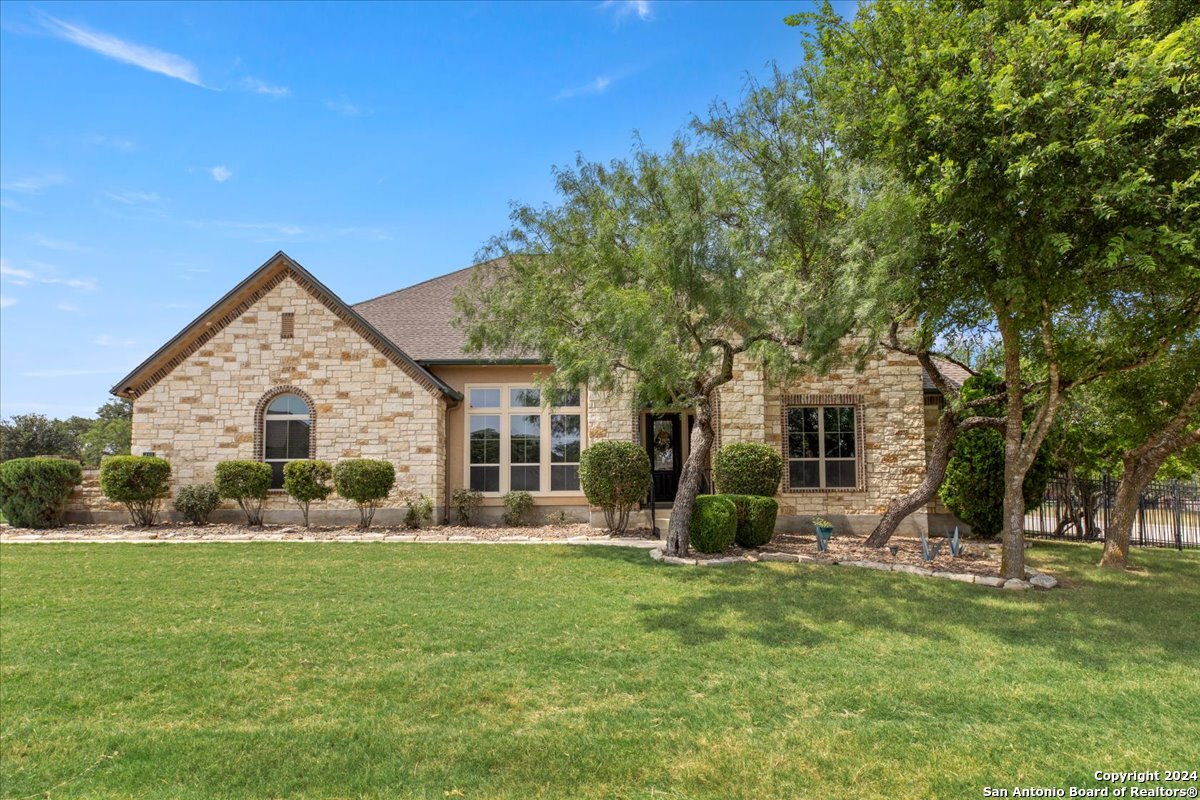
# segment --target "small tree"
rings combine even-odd
[[[0,460],[46,456],[78,457],[79,453],[79,443],[74,429],[64,420],[52,419],[40,414],[23,414],[0,420]]]
[[[168,496],[170,489],[170,464],[166,459],[147,456],[107,456],[100,463],[100,483],[102,491],[109,500],[123,504],[130,513],[134,524],[141,527],[149,527],[155,523],[162,499]]]
[[[197,526],[207,525],[210,515],[220,503],[220,497],[215,487],[211,484],[198,484],[182,487],[177,494],[173,504],[175,511],[183,515],[188,521]]]
[[[503,520],[506,525],[513,526],[521,525],[533,508],[533,497],[529,492],[521,491],[511,491],[504,496],[503,501],[504,505]]]
[[[581,454],[580,467],[581,486],[589,502],[603,511],[608,531],[623,532],[627,529],[629,514],[648,494],[651,483],[651,467],[646,450],[631,442],[613,441],[601,441],[585,449]]]
[[[263,507],[272,482],[272,473],[270,465],[262,462],[241,460],[219,462],[216,467],[214,484],[221,498],[236,501],[246,515],[247,525],[256,527],[263,525]]]
[[[312,459],[285,462],[283,488],[301,509],[304,527],[309,527],[309,511],[311,502],[325,500],[334,489],[329,482],[332,477],[332,466],[323,460]]]
[[[409,501],[404,520],[405,527],[412,529],[420,529],[431,523],[433,515],[433,503],[431,499],[422,493]]]
[[[360,528],[365,530],[370,527],[375,512],[381,501],[387,497],[395,482],[395,468],[389,461],[370,459],[349,459],[338,462],[333,471],[333,478],[338,495],[355,503],[360,513]]]
[[[483,497],[481,492],[465,488],[457,488],[452,494],[451,502],[455,509],[460,526],[471,526],[474,511],[481,506]]]
[[[0,463],[0,508],[9,524],[15,527],[51,528],[59,525],[68,500],[74,488],[82,483],[82,469],[76,461],[57,458],[17,458]]]
[[[721,447],[717,450],[713,464],[713,477],[715,492],[722,494],[773,497],[778,491],[782,476],[783,460],[780,451],[766,444],[751,442],[735,442]]]

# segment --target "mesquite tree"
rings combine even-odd
[[[890,169],[915,198],[922,247],[912,275],[918,303],[912,314],[924,329],[945,333],[990,329],[1003,345],[1005,481],[1002,575],[1023,578],[1024,478],[1068,393],[1096,378],[1151,361],[1196,327],[1199,278],[1195,242],[1200,214],[1200,138],[1198,132],[1200,20],[1184,6],[1103,0],[1066,4],[996,0],[935,3],[895,0],[860,5],[855,20],[846,23],[829,6],[805,18],[816,26],[815,47],[838,128],[837,142],[849,155]],[[1117,307],[1126,321],[1118,325],[1105,312]]]
[[[494,259],[456,300],[472,351],[523,354],[554,365],[550,384],[629,393],[637,405],[657,409],[693,409],[695,417],[689,456],[683,465],[668,531],[667,551],[686,554],[690,519],[714,438],[714,409],[717,390],[732,379],[735,361],[743,357],[762,368],[772,382],[787,380],[803,368],[822,368],[838,355],[837,343],[848,327],[848,303],[837,299],[829,243],[845,194],[818,110],[800,83],[777,75],[772,83],[754,88],[738,108],[716,107],[710,120],[695,123],[704,147],[693,147],[681,139],[663,155],[638,147],[631,158],[604,165],[579,160],[574,168],[556,170],[557,204],[541,208],[516,206],[510,231],[492,242],[484,254]]]

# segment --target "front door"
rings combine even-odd
[[[646,445],[652,469],[654,500],[658,504],[672,503],[675,499],[683,459],[682,454],[680,414],[648,414],[647,436]]]

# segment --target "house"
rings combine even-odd
[[[484,521],[498,519],[503,495],[510,490],[530,491],[539,510],[581,520],[594,519],[579,486],[579,453],[591,443],[610,438],[645,445],[652,460],[656,503],[670,504],[688,448],[689,412],[654,413],[634,407],[628,397],[580,389],[545,405],[534,382],[549,367],[521,358],[478,359],[463,353],[464,334],[452,325],[454,293],[470,279],[472,267],[349,306],[282,251],[264,263],[111,389],[134,403],[132,453],[163,456],[172,463],[174,487],[212,480],[216,463],[231,459],[258,459],[271,464],[280,485],[283,464],[292,459],[380,458],[395,464],[398,485],[376,518],[381,525],[398,522],[408,498],[421,493],[433,499],[436,518],[444,521],[453,491],[466,486],[484,493]],[[915,358],[883,352],[863,369],[806,379],[782,390],[770,387],[752,364],[738,363],[733,381],[721,389],[716,416],[716,445],[736,441],[764,441],[781,450],[787,464],[780,494],[780,528],[796,528],[817,514],[859,531],[869,531],[892,497],[908,491],[921,481],[939,399]],[[313,510],[314,523],[341,523],[358,519],[347,502],[333,499]],[[268,499],[268,521],[293,521],[299,513],[280,490]],[[916,515],[908,521],[910,531],[928,526],[929,515]]]

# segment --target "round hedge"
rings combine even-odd
[[[166,459],[148,456],[117,455],[103,458],[100,465],[100,485],[104,494],[109,500],[123,504],[130,513],[135,525],[146,527],[154,524],[161,499],[168,495],[170,487],[170,464]]]
[[[648,494],[651,482],[650,461],[645,449],[631,442],[615,441],[601,441],[585,449],[581,454],[580,467],[581,487],[589,502],[603,510],[610,530],[624,530],[630,510],[635,508]]]
[[[371,459],[347,459],[337,463],[333,471],[334,482],[338,495],[355,503],[360,513],[360,528],[369,528],[379,502],[385,498],[395,483],[395,469],[392,463],[388,461]]]
[[[202,526],[208,523],[209,517],[219,504],[220,498],[216,488],[210,484],[198,484],[181,487],[175,499],[173,506],[175,511],[181,514],[194,525]]]
[[[50,528],[59,526],[68,499],[74,488],[82,483],[82,471],[79,462],[59,458],[43,457],[13,459],[0,463],[0,508],[9,524],[19,528]]]
[[[272,469],[270,465],[262,462],[243,460],[232,460],[217,463],[214,475],[214,484],[221,498],[235,500],[246,515],[248,526],[262,526],[263,506],[272,482]]]
[[[733,502],[737,512],[737,524],[735,540],[739,546],[749,548],[757,548],[769,542],[773,535],[779,507],[774,498],[746,495],[723,495]]]
[[[737,529],[737,510],[732,500],[722,495],[701,495],[696,498],[689,530],[690,546],[701,553],[721,553],[735,541]]]
[[[714,489],[720,494],[774,497],[777,493],[782,476],[783,460],[780,452],[766,444],[751,442],[738,442],[722,446],[716,452],[713,463]]]

